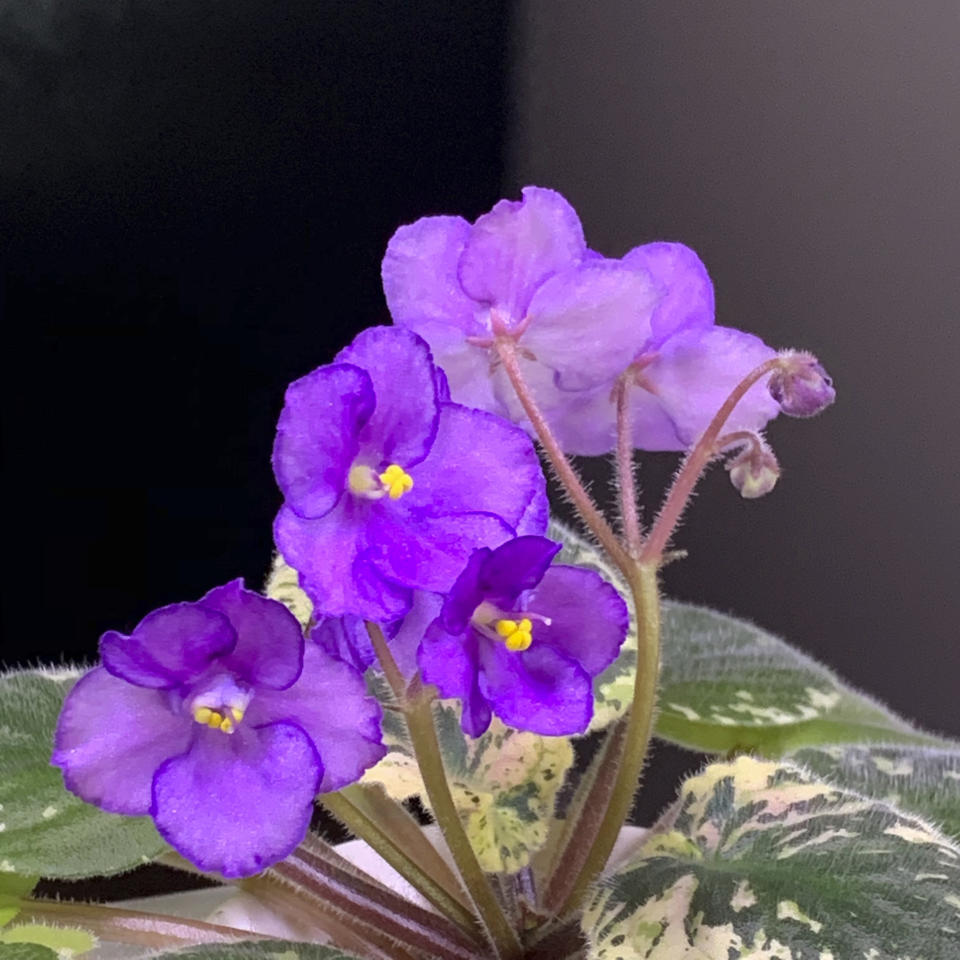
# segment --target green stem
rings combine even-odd
[[[460,927],[469,935],[482,942],[474,914],[464,906],[442,886],[418,863],[411,859],[397,843],[392,835],[386,832],[343,792],[326,794],[320,798],[323,805],[354,834],[363,840],[391,866],[395,869],[437,909]]]
[[[376,624],[368,623],[367,628],[381,668],[404,712],[414,752],[433,812],[462,879],[500,960],[519,960],[522,953],[521,945],[476,857],[462,824],[450,791],[436,734],[430,696],[417,677],[408,689],[381,630]]]
[[[565,916],[580,906],[590,883],[599,875],[610,856],[622,827],[628,818],[652,735],[660,653],[660,608],[657,565],[643,564],[631,570],[630,585],[636,613],[637,637],[637,663],[634,691],[623,750],[608,804],[594,841],[565,902],[558,912],[559,916]]]

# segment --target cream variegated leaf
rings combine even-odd
[[[883,801],[932,821],[947,835],[960,843],[960,745],[938,748],[903,745],[879,745],[838,744],[799,749],[787,758],[803,765],[818,775],[842,787],[848,788]]]
[[[177,951],[151,954],[151,960],[359,960],[355,954],[348,954],[337,948],[312,944],[282,941],[246,941],[234,944],[194,946]]]
[[[771,634],[747,622],[702,607],[666,601],[663,605],[661,670],[656,736],[705,752],[757,751],[773,757],[800,746],[836,742],[901,742],[937,745],[938,739],[921,732],[877,702],[845,685],[832,671]],[[595,680],[594,730],[607,725],[626,711],[631,699],[636,662],[636,635],[632,628],[617,660]],[[555,522],[549,535],[565,544],[556,561],[593,568],[625,593],[619,572],[590,544]]]
[[[513,872],[527,865],[533,853],[544,844],[557,793],[573,760],[573,748],[568,738],[542,736],[509,728],[494,718],[488,731],[477,740],[466,736],[460,728],[458,704],[444,700],[435,707],[438,737],[451,791],[462,820],[483,868],[490,872]],[[425,789],[416,764],[403,737],[389,724],[385,738],[392,748],[385,758],[365,774],[364,782],[382,783],[388,794],[399,801],[417,795],[427,804]]]
[[[307,626],[313,614],[313,605],[306,593],[300,586],[298,572],[286,563],[281,554],[275,554],[263,591],[267,596],[284,604],[294,615],[303,627]]]
[[[960,956],[960,848],[929,823],[879,801],[830,784],[797,765],[742,756],[730,762],[713,764],[683,784],[679,800],[630,859],[600,886],[586,912],[583,925],[590,942],[589,960],[749,960],[954,960]]]
[[[0,676],[0,873],[66,878],[104,875],[125,871],[148,862],[167,848],[149,818],[123,817],[102,812],[65,789],[60,771],[50,765],[54,730],[64,697],[81,672],[69,669],[58,671],[20,671]]]
[[[50,951],[52,956],[65,960],[82,957],[95,949],[97,945],[97,939],[93,934],[81,929],[32,923],[10,925],[0,931],[0,960],[4,960],[8,952],[15,955],[14,948],[29,946]],[[42,952],[38,952],[37,956],[46,956]]]

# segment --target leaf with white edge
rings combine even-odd
[[[960,842],[960,744],[949,748],[935,748],[904,745],[875,745],[838,744],[819,747],[804,748],[788,755],[789,760],[803,765],[822,778],[842,787],[851,789],[921,816],[937,824],[943,832],[955,840]]]
[[[97,944],[97,939],[90,933],[80,929],[32,923],[12,926],[0,931],[0,945],[15,944],[30,944],[39,946],[53,951],[55,956],[64,960],[74,957],[79,957],[93,950]]]
[[[0,873],[0,929],[12,921],[21,910],[21,901],[31,893],[39,880],[38,876],[21,876],[11,873]]]
[[[154,956],[152,960],[360,960],[353,954],[348,954],[337,948],[311,944],[282,941],[245,941],[228,945],[209,945],[193,947],[174,952],[167,952]]]
[[[494,718],[487,732],[475,740],[461,731],[459,705],[444,700],[435,707],[438,737],[453,798],[482,867],[489,872],[514,872],[526,866],[545,841],[555,805],[556,795],[574,758],[571,740],[563,737],[546,737],[509,728]],[[399,801],[417,795],[427,804],[425,789],[416,763],[403,739],[384,735],[391,748],[383,760],[364,775],[364,782],[381,783],[390,796]]]
[[[151,860],[167,848],[148,818],[133,818],[107,814],[65,790],[60,771],[50,765],[53,735],[63,699],[80,674],[77,670],[54,672],[17,671],[0,677],[0,873],[32,874],[61,878],[75,878],[124,872]]]
[[[798,766],[742,756],[731,762],[713,764],[683,784],[678,801],[628,862],[603,882],[583,917],[592,960],[851,960],[862,957],[877,960],[955,960],[960,954],[960,848],[926,822],[880,802],[831,785]]]
[[[304,628],[310,622],[313,612],[313,604],[305,592],[300,586],[298,572],[286,563],[281,554],[275,554],[265,585],[264,590],[265,595],[282,603],[291,611]]]
[[[767,632],[747,622],[702,607],[665,601],[662,613],[662,666],[655,733],[658,737],[705,752],[756,751],[772,757],[801,746],[841,742],[899,742],[934,745],[944,742],[915,728],[877,702],[845,685],[831,670]],[[603,728],[625,712],[631,701],[636,663],[636,634],[632,627],[617,660],[595,680],[595,714],[591,729]],[[549,535],[565,544],[557,561],[587,567],[598,572],[625,593],[618,571],[592,546],[559,524],[552,524]]]

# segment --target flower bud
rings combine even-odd
[[[769,392],[787,415],[804,418],[814,416],[834,402],[836,395],[832,379],[812,354],[788,351],[781,355],[782,365],[773,371],[768,382]]]
[[[731,482],[745,499],[756,499],[769,493],[775,486],[780,474],[779,464],[772,451],[758,438],[727,465]]]

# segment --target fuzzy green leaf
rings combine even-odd
[[[154,957],[153,960],[358,960],[355,954],[347,954],[337,948],[310,944],[281,941],[246,941],[228,945],[210,945],[193,947],[180,951],[163,953]]]
[[[832,671],[778,638],[749,623],[705,608],[666,601],[663,605],[661,674],[656,736],[705,752],[757,751],[773,757],[800,746],[842,742],[899,742],[934,745],[943,742],[922,732],[875,701],[844,684]],[[617,660],[596,679],[594,729],[603,728],[625,712],[631,700],[636,661],[636,636],[632,629]],[[565,544],[557,561],[592,568],[625,592],[618,571],[592,546],[559,524],[553,524],[549,535]]]
[[[569,738],[542,736],[509,728],[494,718],[488,731],[476,740],[465,735],[460,728],[458,704],[445,700],[435,707],[438,738],[455,804],[483,869],[492,872],[513,872],[527,865],[533,853],[545,842],[558,791],[573,760],[573,749]],[[365,774],[364,782],[380,783],[392,798],[402,800],[418,794],[426,804],[425,790],[418,767],[403,736],[392,735],[385,727],[385,740],[392,748],[385,758]]]
[[[126,818],[104,813],[65,790],[60,771],[50,766],[53,733],[63,699],[80,673],[69,669],[55,673],[17,672],[0,676],[0,872],[66,878],[115,874],[149,861],[167,848],[148,818]]]
[[[851,789],[921,816],[937,824],[945,834],[960,842],[960,744],[949,748],[934,748],[904,745],[874,745],[839,744],[801,749],[789,755],[791,761],[802,764],[824,779],[842,787]]]
[[[12,926],[0,931],[0,951],[10,944],[22,945],[27,944],[39,946],[53,951],[56,956],[62,958],[79,957],[95,948],[97,944],[96,938],[86,930],[33,923]]]
[[[0,960],[59,960],[58,956],[53,950],[40,945],[29,943],[20,943],[4,944],[0,943]]]
[[[885,804],[833,786],[798,766],[742,756],[731,762],[711,765],[683,785],[678,803],[630,859],[599,889],[583,920],[591,945],[590,960],[849,960],[855,958],[931,960],[953,960],[960,955],[960,848],[928,823]]]
[[[38,876],[20,876],[14,873],[0,873],[0,928],[4,927],[14,919],[21,910],[21,901],[31,893],[39,880]]]

